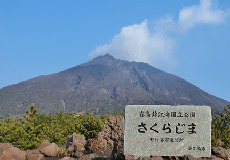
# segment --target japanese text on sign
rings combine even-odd
[[[188,117],[195,118],[195,112],[191,112],[189,113],[183,112],[185,113],[178,111],[180,112],[167,112],[169,111],[165,112],[153,111],[152,112],[146,111],[147,112],[142,111],[139,113],[140,117],[169,117],[167,118],[172,117],[183,117],[190,118]]]
[[[176,132],[177,134],[181,134],[185,132],[184,127],[185,129],[186,125],[185,124],[182,124],[178,123],[175,127],[176,128]],[[192,124],[187,125],[188,126],[187,130],[188,128],[187,132],[190,134],[194,134],[196,133],[195,129],[196,125],[194,123],[190,123]],[[138,132],[141,133],[145,133],[148,129],[146,125],[145,123],[141,122],[141,124],[137,126],[139,127]],[[163,124],[163,127],[161,127],[164,132],[165,130],[165,133],[170,133],[172,132],[171,127],[174,127],[170,125],[170,123],[166,123],[168,124]],[[159,129],[156,129],[157,125],[157,123],[154,123],[149,129],[150,130],[156,132],[154,133],[159,133]],[[158,128],[160,128],[159,126]]]

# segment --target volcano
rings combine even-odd
[[[25,113],[25,110],[28,110],[31,103],[33,102],[39,113],[53,113],[63,111],[65,112],[70,111],[101,114],[123,112],[125,105],[161,104],[174,105],[208,105],[214,110],[221,110],[229,104],[229,102],[209,94],[194,85],[179,77],[165,72],[154,67],[146,63],[138,62],[130,62],[123,60],[117,59],[107,53],[103,56],[99,56],[86,63],[81,64],[69,69],[54,74],[44,75],[27,80],[14,85],[8,86],[0,89],[0,118],[6,118],[11,115],[21,115]]]

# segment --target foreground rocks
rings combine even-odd
[[[106,121],[103,129],[92,142],[92,144],[90,147],[92,148],[92,145],[97,143],[98,143],[98,149],[97,154],[102,156],[106,156],[112,159],[119,159],[117,158],[123,159],[125,158],[123,152],[124,134],[124,117],[120,115],[116,116],[112,116],[108,117]]]
[[[103,129],[96,137],[88,142],[86,141],[84,136],[74,133],[68,137],[68,141],[64,144],[63,149],[58,147],[55,143],[51,143],[47,140],[45,140],[39,145],[37,149],[33,150],[29,150],[23,151],[15,147],[11,144],[7,143],[0,143],[0,160],[45,160],[49,158],[53,157],[53,160],[77,160],[110,160],[114,159],[131,160],[135,159],[133,155],[124,155],[123,151],[124,135],[124,117],[120,116],[110,116],[106,121]],[[220,160],[224,159],[226,160],[230,160],[230,150],[227,150],[221,147],[212,147],[212,156],[209,158],[196,158],[190,155],[186,155],[182,157],[161,157],[157,156],[143,157],[139,157],[138,160],[196,160],[207,159]]]

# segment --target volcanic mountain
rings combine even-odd
[[[30,104],[34,103],[39,113],[53,113],[63,111],[78,112],[85,111],[89,113],[92,112],[100,114],[110,113],[115,113],[124,111],[124,106],[128,104],[158,104],[181,105],[208,105],[214,110],[221,110],[229,104],[229,102],[209,94],[183,79],[175,75],[170,74],[151,66],[146,63],[138,62],[132,62],[116,59],[112,56],[106,53],[104,56],[99,56],[86,63],[81,64],[69,69],[54,74],[44,75],[21,82],[15,85],[8,86],[0,89],[0,118],[6,118],[10,115],[21,115],[25,113],[25,110],[29,109]]]

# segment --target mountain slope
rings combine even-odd
[[[0,89],[0,118],[6,118],[10,113],[13,115],[19,115],[24,114],[26,109],[28,109],[30,104],[33,102],[40,113],[53,113],[62,110],[79,112],[84,110],[99,111],[99,113],[114,113],[123,110],[123,106],[127,104],[169,104],[208,105],[214,110],[220,110],[227,106],[228,102],[207,93],[181,78],[177,76],[162,71],[151,66],[146,63],[136,62],[130,62],[116,59],[108,54],[97,57],[90,61],[58,73],[37,77],[23,82]]]

